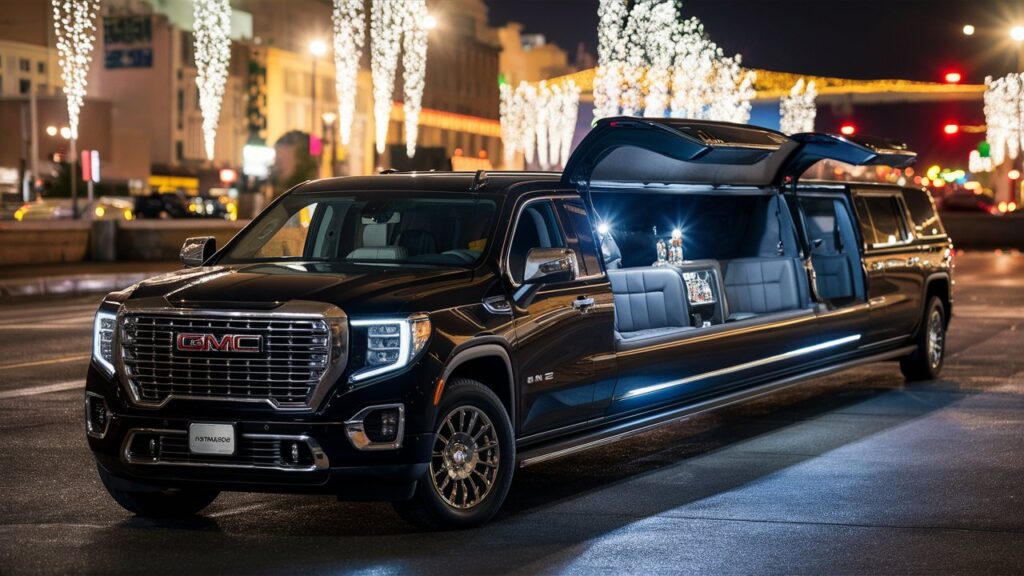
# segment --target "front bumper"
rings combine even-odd
[[[354,390],[341,389],[330,397],[319,411],[305,413],[279,412],[242,403],[191,401],[173,402],[158,410],[136,407],[127,399],[124,389],[94,366],[89,369],[86,392],[93,397],[102,397],[108,408],[108,421],[103,434],[88,434],[88,443],[108,480],[123,489],[139,491],[189,487],[227,491],[336,494],[339,498],[354,500],[401,500],[410,498],[418,480],[426,473],[432,444],[432,411],[417,382],[431,381],[435,368],[427,361],[391,379]],[[167,461],[163,459],[133,458],[129,450],[133,436],[152,432],[179,434],[185,440],[191,422],[233,424],[236,438],[279,438],[308,440],[308,445],[316,448],[316,459],[307,466],[267,466],[265,461],[254,463],[233,459],[203,458],[198,462]],[[400,403],[405,408],[400,447],[380,450],[362,450],[355,448],[346,431],[346,423],[366,407]]]

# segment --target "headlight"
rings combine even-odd
[[[114,352],[114,333],[116,329],[116,314],[108,311],[98,310],[94,322],[92,357],[106,372],[109,377],[115,373],[113,362]]]
[[[364,328],[366,332],[366,358],[364,367],[351,376],[351,382],[358,382],[385,373],[401,369],[406,366],[424,349],[431,333],[431,324],[428,316],[424,314],[417,314],[404,319],[351,320],[351,326]]]

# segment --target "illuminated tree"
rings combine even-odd
[[[403,102],[405,127],[406,149],[408,157],[412,158],[415,154],[418,135],[418,121],[422,106],[422,101],[425,85],[426,55],[428,40],[427,20],[428,14],[425,0],[410,0],[404,15],[403,42],[403,76],[404,98]]]
[[[404,51],[402,62],[403,68],[405,127],[407,153],[411,158],[414,154],[418,133],[417,124],[420,111],[425,79],[427,36],[427,12],[425,0],[373,0],[371,7],[371,72],[373,80],[376,146],[377,152],[382,154],[385,149],[388,124],[390,117],[395,78],[399,54]]]
[[[793,134],[805,132],[813,132],[816,115],[816,107],[815,102],[817,93],[814,81],[806,82],[801,77],[793,86],[788,96],[783,96],[780,100],[780,130],[787,134]]]
[[[505,162],[509,166],[513,161],[517,152],[522,152],[527,163],[532,163],[535,157],[542,168],[549,169],[564,165],[569,156],[577,122],[580,90],[574,82],[550,85],[545,81],[536,86],[524,82],[514,89],[507,85],[501,85],[501,115],[500,120]]]
[[[336,76],[336,90],[338,102],[338,122],[341,144],[349,145],[355,112],[355,99],[358,82],[358,74],[362,57],[365,35],[364,0],[334,0],[334,8],[332,17],[334,30],[333,41]]]
[[[988,76],[985,80],[986,90],[984,94],[984,110],[987,127],[986,139],[989,143],[992,163],[997,166],[1003,163],[1008,156],[1011,160],[1016,159],[1022,147],[1022,118],[1024,118],[1024,75],[1012,73],[1004,77],[996,79]]]
[[[623,33],[625,20],[628,13],[626,0],[600,0],[598,11],[599,17],[598,40],[598,66],[596,70],[593,89],[595,114],[596,119],[619,114],[619,102],[621,89],[623,60],[626,43]]]
[[[100,7],[99,0],[52,0],[53,15],[56,44],[67,103],[71,137],[77,140],[80,112],[86,94],[87,76],[94,46],[96,29],[95,21]]]
[[[227,78],[230,53],[231,8],[227,0],[196,0],[194,6],[195,61],[197,69],[197,85],[199,93],[199,102],[203,120],[202,124],[206,154],[208,159],[212,160],[214,156],[214,145]]]

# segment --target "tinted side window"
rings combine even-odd
[[[513,279],[517,283],[521,283],[525,266],[526,258],[530,250],[534,248],[566,247],[557,219],[552,202],[548,200],[529,202],[521,211],[516,225],[508,259],[508,267]]]
[[[577,200],[567,200],[559,202],[564,220],[570,236],[570,247],[575,251],[584,275],[594,275],[601,274],[602,270],[599,261],[598,250],[594,234],[594,230],[587,213],[582,202]]]
[[[936,212],[932,199],[927,191],[919,189],[903,189],[903,196],[911,217],[913,226],[918,236],[942,236],[945,232]]]
[[[853,202],[859,224],[863,241],[867,246],[871,246],[877,242],[873,225],[870,215],[866,206],[864,197],[854,197]]]
[[[899,203],[894,196],[863,196],[864,203],[870,215],[874,231],[874,245],[894,244],[903,241],[906,237],[903,225],[903,219]]]
[[[799,201],[804,214],[808,233],[812,242],[812,254],[836,255],[844,252],[842,233],[837,218],[837,205],[839,201],[829,198],[801,197]]]

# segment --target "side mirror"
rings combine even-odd
[[[523,284],[536,285],[572,281],[578,277],[578,265],[575,254],[572,250],[563,248],[532,248],[527,255],[523,277]]]
[[[216,241],[215,237],[209,236],[207,237],[195,237],[186,239],[180,251],[180,260],[184,267],[196,267],[200,266],[216,253]]]

